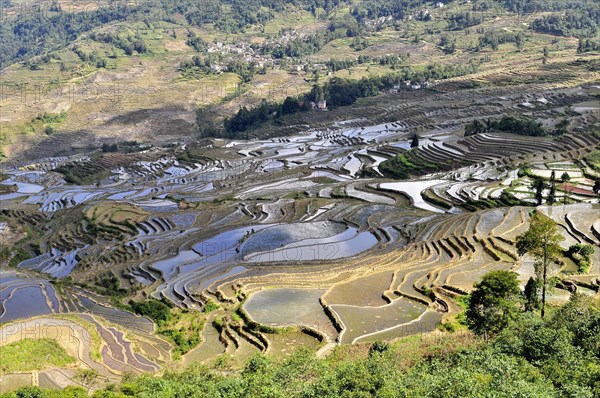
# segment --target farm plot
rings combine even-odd
[[[330,320],[326,315],[319,301],[320,297],[325,291],[321,289],[266,289],[257,292],[251,295],[244,305],[244,309],[250,316],[253,320],[262,324],[278,327],[291,327],[304,326],[323,333],[333,340],[337,334]]]
[[[375,307],[362,307],[338,304],[329,306],[339,318],[343,328],[340,334],[340,343],[345,344],[353,343],[361,337],[376,333],[385,331],[413,321],[426,311],[427,306],[421,303],[402,297],[385,306]]]

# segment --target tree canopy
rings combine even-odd
[[[474,290],[470,297],[468,309],[466,314],[469,327],[477,334],[496,334],[506,327],[515,318],[518,313],[518,304],[520,296],[520,291],[516,273],[503,270],[489,272],[483,277],[482,281],[474,285]]]

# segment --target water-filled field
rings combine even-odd
[[[265,289],[251,295],[244,305],[244,308],[254,321],[265,324],[280,327],[293,326],[306,326],[316,330],[322,331],[330,336],[334,334],[333,327],[330,320],[325,314],[318,300],[325,291],[320,289]]]
[[[383,306],[375,307],[364,306],[364,307],[345,305],[340,304],[336,305],[331,305],[332,310],[336,313],[344,327],[339,339],[343,343],[352,343],[357,339],[363,336],[366,336],[391,329],[415,320],[426,311],[427,306],[421,303],[406,298],[400,297],[391,303]]]
[[[462,127],[449,123],[446,115],[421,110],[417,103],[404,105],[393,112],[410,108],[415,116],[389,123],[392,112],[371,123],[367,117],[351,117],[304,131],[300,125],[292,136],[246,140],[205,139],[200,143],[175,144],[136,151],[69,156],[11,164],[2,174],[1,237],[12,250],[10,260],[16,273],[4,275],[0,281],[1,323],[42,315],[82,313],[107,343],[99,354],[113,371],[151,370],[163,364],[155,358],[169,359],[170,343],[149,340],[156,327],[151,320],[114,307],[114,299],[124,304],[155,298],[173,306],[173,312],[191,313],[203,322],[200,344],[184,355],[184,362],[206,361],[224,353],[245,359],[259,351],[286,355],[299,346],[317,347],[332,342],[347,344],[395,338],[434,330],[443,317],[450,320],[457,310],[447,293],[468,292],[489,270],[516,270],[521,286],[534,274],[532,258],[516,256],[515,238],[527,229],[534,196],[531,191],[533,176],[551,177],[553,171],[570,172],[572,192],[557,184],[557,199],[569,198],[571,204],[537,207],[558,223],[565,249],[576,243],[598,246],[600,222],[593,192],[592,169],[580,162],[600,141],[587,132],[556,137],[527,137],[491,131],[464,137]],[[552,271],[552,276],[569,279],[582,292],[594,294],[599,276],[596,263],[583,275],[571,259]],[[417,166],[404,181],[394,179],[381,164],[401,156],[436,172],[427,174]],[[276,327],[299,326],[324,333],[324,342],[295,328],[271,335],[237,312],[240,304],[254,322]],[[570,101],[585,109],[588,96],[582,88],[576,95],[565,91],[556,96],[564,108]],[[469,120],[482,112],[497,116],[505,107],[495,102],[470,109]],[[493,95],[517,107],[528,100],[499,87]],[[557,289],[550,301],[561,302],[571,297],[569,291]],[[445,103],[460,100],[454,93],[436,93]],[[419,133],[419,146],[411,149],[411,137]],[[138,342],[127,339],[138,332],[145,337]],[[574,115],[580,127],[589,121]],[[454,115],[463,121],[467,112]],[[586,119],[595,111],[585,110]]]

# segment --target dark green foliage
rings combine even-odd
[[[417,134],[414,134],[412,138],[411,144],[411,148],[415,148],[419,146],[419,138]]]
[[[283,115],[297,113],[300,109],[300,105],[298,101],[298,100],[288,96],[284,101],[282,105],[281,111]]]
[[[540,286],[539,282],[533,277],[530,277],[526,285],[524,290],[525,304],[525,311],[533,311],[539,308],[540,304],[539,296]]]
[[[539,206],[542,204],[543,200],[543,192],[547,187],[547,186],[543,178],[539,177],[535,177],[533,181],[531,187],[535,192],[535,197],[537,205]]]
[[[45,112],[38,115],[32,119],[32,123],[39,122],[46,124],[49,123],[61,123],[65,121],[67,116],[67,113],[63,111],[57,114],[47,113]]]
[[[200,335],[199,331],[196,331],[190,334],[190,333],[185,332],[184,328],[177,329],[168,329],[160,330],[160,334],[170,338],[175,344],[177,346],[176,351],[180,353],[185,353],[189,351],[195,347],[200,343]]]
[[[90,39],[100,42],[112,44],[117,48],[123,50],[126,55],[133,55],[134,50],[135,51],[140,54],[148,53],[149,51],[148,46],[142,38],[130,35],[124,35],[113,33],[100,33],[94,32],[90,34]],[[86,54],[82,52],[76,46],[74,50],[84,62],[89,61],[94,62],[96,59],[93,54]]]
[[[369,355],[374,355],[377,353],[381,354],[389,350],[390,346],[389,347],[389,343],[382,341],[375,341],[371,346],[369,349]]]
[[[252,81],[253,77],[256,72],[256,65],[253,63],[249,63],[245,61],[237,59],[232,59],[227,65],[227,71],[233,73],[237,74],[241,79],[243,83],[246,83]]]
[[[160,325],[167,322],[171,321],[171,314],[170,307],[164,303],[158,300],[154,299],[151,299],[141,302],[130,301],[129,304],[135,313],[139,315],[146,316],[154,321]]]
[[[10,260],[9,262],[9,266],[14,267],[18,266],[20,263],[33,257],[29,252],[24,249],[20,247],[18,247],[14,249],[13,256]]]
[[[483,121],[475,120],[465,126],[465,136],[473,135],[484,132],[495,131],[503,132],[528,136],[545,136],[547,133],[540,123],[530,119],[525,119],[508,116],[504,116],[500,119],[490,119]]]
[[[111,272],[107,272],[107,273],[99,277],[97,281],[96,280],[96,285],[101,288],[102,293],[107,296],[121,297],[127,294],[127,290],[120,287],[120,283],[118,278]]]
[[[523,33],[519,32],[517,33],[502,31],[486,31],[479,39],[479,48],[490,47],[494,50],[498,50],[500,44],[509,43],[514,43],[519,48],[521,48],[524,42],[524,38]]]
[[[534,20],[531,25],[532,29],[538,32],[546,33],[563,36],[570,36],[595,37],[599,31],[600,21],[600,4],[589,4],[584,8],[572,9],[568,10],[564,16],[554,14]]]
[[[336,39],[348,37],[354,37],[351,47],[358,51],[368,47],[368,43],[364,38],[356,37],[362,32],[362,28],[353,19],[346,19],[342,20],[335,20],[329,24],[328,29],[322,30],[315,34],[304,37],[295,38],[284,44],[268,45],[261,47],[262,54],[269,54],[277,59],[288,57],[294,58],[303,57],[314,54],[322,49],[328,43]]]
[[[512,117],[505,116],[498,121],[493,121],[491,124],[491,128],[496,130],[506,132],[510,132],[516,134],[530,136],[543,136],[546,134],[545,131],[540,123],[532,120],[527,120],[519,119]]]
[[[589,39],[583,40],[585,39],[581,38],[579,40],[578,50],[577,48],[577,53],[580,54],[588,52],[600,51],[600,42],[595,42]]]
[[[594,253],[594,247],[590,245],[584,244],[576,244],[569,247],[567,254],[578,266],[578,271],[581,273],[588,273],[592,261],[591,257]]]
[[[585,162],[593,169],[597,171],[600,171],[600,150],[597,150],[584,157]]]
[[[498,333],[508,326],[510,322],[514,320],[518,313],[518,298],[520,295],[519,285],[517,279],[517,274],[509,271],[500,270],[487,273],[479,283],[474,286],[475,288],[471,295],[469,303],[469,307],[466,314],[469,328],[478,334],[492,335]]]
[[[105,143],[103,143],[101,148],[102,152],[106,152],[104,153],[111,152],[117,152],[118,150],[118,145],[115,143],[111,144]]]
[[[362,2],[352,10],[352,14],[358,22],[368,19],[377,19],[383,17],[391,17],[395,20],[401,20],[410,15],[415,9],[428,3],[433,4],[437,2],[434,0],[429,1],[427,0],[371,0]],[[427,14],[416,13],[416,19],[423,20],[428,20]]]
[[[462,30],[482,23],[484,19],[481,14],[475,14],[471,12],[462,12],[457,14],[452,14],[447,17],[448,27],[449,30]]]
[[[360,51],[365,49],[365,48],[369,47],[369,43],[367,39],[360,37],[355,37],[352,42],[353,43],[349,46],[352,48],[356,51]]]
[[[65,44],[72,43],[83,34],[99,26],[118,21],[137,21],[142,20],[150,27],[163,21],[170,23],[178,23],[173,15],[183,15],[190,26],[201,26],[207,23],[214,23],[215,27],[223,32],[242,32],[249,26],[255,24],[263,24],[274,17],[274,12],[282,12],[287,1],[281,0],[218,0],[199,3],[195,0],[164,0],[130,3],[117,1],[104,4],[92,11],[78,12],[63,10],[58,6],[46,10],[21,12],[17,9],[14,17],[3,9],[0,39],[2,46],[0,53],[0,68],[17,61],[25,61]],[[120,36],[108,33],[94,33],[89,36],[94,40],[110,43],[123,50],[126,55],[132,55],[135,51],[146,54],[149,50],[143,39],[129,36]],[[328,12],[344,1],[316,0],[297,0],[293,3],[298,8],[314,12],[318,7]],[[96,63],[95,55],[78,51],[78,55],[86,62]],[[202,49],[202,43],[192,40],[190,45],[198,49]],[[352,30],[345,26],[339,34],[348,34]],[[29,68],[39,68],[38,63],[31,63]],[[26,8],[34,7],[32,3],[22,5]],[[229,13],[223,12],[223,6],[227,6]]]
[[[220,307],[216,302],[212,300],[208,300],[204,305],[203,310],[206,313],[208,313],[216,310],[220,308]]]
[[[16,397],[21,398],[40,398],[45,397],[47,396],[43,390],[42,390],[38,387],[30,386],[26,386],[28,387],[23,387],[17,391]]]
[[[600,371],[598,359],[600,355],[600,334],[597,330],[600,326],[600,309],[598,301],[582,295],[575,294],[568,303],[555,312],[550,320],[545,322],[533,317],[529,318],[522,317],[519,322],[509,329],[504,331],[494,343],[501,352],[521,357],[536,367],[538,372],[553,384],[560,393],[556,396],[579,397],[596,397],[600,380]]]
[[[425,161],[420,158],[415,156],[417,154],[416,150],[411,150],[396,156],[381,163],[379,167],[380,171],[384,173],[400,179],[407,179],[412,175],[419,175],[440,170],[438,166],[434,164]]]
[[[440,46],[444,52],[444,53],[448,54],[452,54],[455,53],[456,49],[456,39],[452,39],[447,36],[442,36],[441,40],[440,41]]]
[[[328,107],[348,106],[353,104],[360,98],[371,97],[404,81],[425,81],[431,79],[440,79],[458,76],[474,72],[478,68],[474,63],[464,66],[430,65],[423,70],[415,71],[408,68],[393,74],[352,80],[334,77],[323,85],[315,85],[309,94],[297,97],[298,102],[305,105],[297,108],[290,103],[295,98],[287,99],[286,112],[309,110],[308,102],[326,100]],[[239,133],[255,128],[268,121],[277,120],[283,112],[283,104],[263,100],[258,106],[250,109],[243,107],[232,117],[224,120],[225,137],[230,138],[239,137]],[[202,136],[222,136],[218,128],[203,129]],[[230,66],[230,71],[238,73],[241,72]],[[204,126],[203,122],[197,125]]]
[[[597,359],[600,359],[600,302],[582,294],[574,294],[568,303],[559,309],[551,320],[550,325],[556,327],[564,327],[572,333],[572,344],[580,348],[589,355],[595,355]]]
[[[547,203],[550,205],[554,204],[556,201],[556,186],[554,180],[552,183],[551,181],[549,193],[547,199]]]
[[[280,106],[276,103],[263,100],[260,105],[254,108],[250,109],[246,107],[241,108],[234,116],[225,120],[224,124],[225,130],[229,133],[231,138],[234,138],[238,132],[242,132],[257,126],[270,120],[278,116],[280,112]]]
[[[207,47],[207,43],[200,37],[195,34],[195,33],[190,31],[189,37],[186,42],[187,45],[193,48],[198,52],[202,52],[206,51]]]

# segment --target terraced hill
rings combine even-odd
[[[58,95],[24,103],[11,95],[0,98],[4,158],[0,172],[0,344],[18,341],[34,324],[58,330],[56,334],[43,333],[36,337],[53,339],[77,360],[73,366],[0,376],[14,384],[81,385],[82,370],[93,371],[99,389],[128,373],[158,373],[181,365],[230,358],[233,368],[257,352],[281,357],[305,346],[324,356],[336,345],[358,344],[459,328],[465,298],[484,274],[493,270],[516,271],[522,289],[534,273],[534,259],[516,254],[515,238],[528,229],[530,213],[536,207],[555,221],[564,237],[562,257],[548,270],[554,284],[549,305],[565,303],[574,292],[597,296],[600,284],[600,207],[597,194],[600,177],[600,71],[595,51],[577,51],[578,39],[545,35],[510,13],[500,13],[466,29],[450,28],[447,15],[471,10],[474,5],[450,2],[427,11],[417,8],[404,17],[365,20],[357,37],[349,39],[347,23],[357,18],[344,2],[318,19],[307,10],[276,10],[268,19],[226,36],[218,23],[199,27],[188,17],[154,23],[119,19],[72,38],[70,45],[49,51],[49,58],[33,57],[0,70],[1,78],[25,84],[53,77]],[[288,100],[257,123],[246,120],[250,129],[226,132],[223,120],[245,105],[248,116],[258,102],[252,91],[268,89],[273,102],[313,89],[316,93],[341,76],[373,89],[338,107],[328,96],[329,110],[293,111],[303,97]],[[311,35],[332,35],[341,23],[345,35],[328,37],[310,55],[274,57],[275,48],[294,42],[312,43]],[[117,83],[137,90],[90,97],[91,88],[114,89]],[[148,44],[150,51],[127,54],[123,39]],[[373,76],[406,76],[383,90]],[[248,76],[248,53],[267,64]],[[494,50],[485,37],[502,33],[507,41]],[[245,37],[242,54],[227,43]],[[586,259],[578,252],[584,245],[595,249]],[[470,66],[467,72],[455,73],[457,64]],[[108,62],[92,65],[90,55]],[[248,79],[234,90],[226,85]]]
[[[570,131],[558,137],[527,137],[495,131],[466,137],[460,129],[437,128],[420,131],[419,147],[409,149],[415,127],[396,122],[365,127],[340,122],[323,131],[313,130],[287,138],[246,141],[211,140],[201,145],[148,149],[130,161],[107,166],[114,155],[52,158],[12,166],[2,184],[15,186],[15,191],[3,195],[2,221],[8,230],[27,234],[18,251],[10,250],[11,263],[28,273],[7,284],[2,319],[12,322],[24,317],[72,313],[107,343],[99,352],[99,366],[108,367],[108,372],[154,371],[169,361],[171,348],[188,363],[227,353],[240,360],[260,351],[277,355],[300,345],[326,350],[332,345],[368,342],[436,330],[439,324],[451,322],[463,310],[457,303],[487,271],[503,269],[516,271],[523,286],[533,274],[533,261],[516,255],[515,237],[527,229],[529,213],[537,201],[530,185],[535,179],[570,173],[569,182],[556,184],[555,205],[538,207],[557,221],[565,236],[564,250],[578,243],[598,247],[598,207],[587,160],[598,148],[596,109],[574,116]],[[574,291],[597,295],[599,273],[597,253],[585,273],[568,257],[551,269],[563,289],[552,294],[551,303],[563,302]],[[126,305],[125,296],[144,303],[151,298],[173,306],[175,325],[160,321],[157,330],[170,344],[156,338],[152,322],[113,308],[98,292]],[[384,164],[398,158],[435,165],[435,171],[412,169],[409,180],[388,179]],[[540,105],[557,111],[566,104],[595,96],[595,87],[561,90],[561,100]],[[90,170],[105,169],[92,186],[64,183],[65,170],[78,170],[81,165]],[[25,295],[44,304],[31,313],[15,304]],[[502,101],[516,103],[512,109],[528,113],[518,105],[523,97],[506,95]],[[443,117],[432,115],[427,123],[433,126]],[[139,339],[132,341],[132,330],[142,330]],[[494,116],[498,110],[483,115],[481,106],[477,117]],[[446,96],[435,96],[431,101],[445,101]],[[48,283],[48,275],[60,281]],[[70,287],[69,279],[81,287]],[[549,185],[541,194],[549,195]]]

